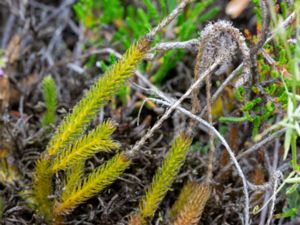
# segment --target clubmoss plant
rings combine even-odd
[[[173,221],[172,225],[194,225],[198,224],[202,214],[204,208],[210,196],[211,192],[211,186],[206,184],[194,182],[188,182],[183,188],[178,198],[172,207],[169,213],[169,218]]]
[[[84,98],[74,107],[72,113],[68,115],[62,123],[61,123],[49,144],[47,150],[50,156],[53,156],[60,152],[60,150],[81,136],[83,131],[99,111],[102,106],[114,95],[118,93],[118,91],[132,75],[138,63],[142,60],[148,49],[150,44],[150,40],[146,38],[143,38],[132,46],[125,54],[122,59],[112,66],[110,68],[96,83],[86,94]]]
[[[179,171],[186,157],[188,151],[191,144],[191,140],[186,134],[182,133],[176,138],[171,147],[165,158],[161,167],[157,170],[155,175],[150,186],[146,192],[145,196],[140,201],[139,211],[136,215],[131,218],[130,224],[135,224],[137,220],[140,220],[141,224],[147,224],[147,219],[151,219],[156,211],[160,203],[163,199],[173,182],[175,177]]]
[[[45,102],[46,107],[46,111],[42,119],[42,124],[43,126],[47,126],[51,124],[54,124],[56,120],[57,97],[57,90],[56,85],[53,79],[50,75],[49,75],[45,77],[42,82],[42,91]]]
[[[120,146],[109,138],[115,129],[113,123],[109,121],[103,123],[86,135],[82,135],[86,128],[102,106],[117,92],[132,75],[137,65],[143,58],[150,46],[151,41],[148,37],[142,39],[132,46],[122,58],[106,72],[86,94],[84,98],[75,106],[73,110],[60,125],[49,144],[46,151],[37,162],[36,169],[33,180],[33,195],[35,199],[38,210],[45,218],[49,222],[56,219],[56,223],[61,220],[60,216],[68,213],[77,206],[114,181],[127,167],[131,163],[126,155],[122,153],[118,154],[102,166],[91,172],[88,177],[82,180],[83,166],[82,166],[87,158],[100,151],[109,151]],[[53,174],[60,170],[66,170],[66,178],[65,187],[62,193],[59,201],[54,204],[53,200],[48,197],[53,194],[52,185],[52,180]]]

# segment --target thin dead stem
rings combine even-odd
[[[176,49],[184,49],[192,51],[196,51],[198,45],[200,40],[198,39],[191,39],[191,40],[180,42],[173,42],[159,43],[152,48],[149,52],[158,51],[166,51]]]
[[[194,0],[183,0],[169,15],[165,18],[154,28],[145,36],[147,36],[151,38],[154,38],[156,34],[164,28],[178,16],[184,9],[187,5],[193,1]]]
[[[296,12],[293,12],[274,30],[273,31],[269,37],[267,39],[264,44],[264,45],[271,41],[277,33],[279,30],[280,32],[280,30],[285,28],[295,20],[296,16]]]
[[[256,151],[267,144],[286,132],[286,128],[283,128],[275,132],[268,137],[255,144],[249,148],[243,151],[242,149],[241,153],[236,157],[238,161],[239,160],[252,153]],[[231,167],[231,164],[229,164],[222,168],[222,169],[219,173],[216,179],[219,179],[224,173],[225,172]]]
[[[237,74],[242,68],[243,67],[243,63],[241,63],[235,70],[231,72],[231,73],[221,85],[213,95],[212,98],[212,103],[210,104],[214,105],[213,104],[220,95],[222,92],[226,87],[234,78]],[[205,106],[202,110],[200,114],[200,117],[203,117],[207,110],[207,106]]]
[[[198,87],[199,85],[205,78],[207,76],[219,65],[222,60],[221,58],[217,59],[215,63],[206,70],[196,82],[192,84],[188,90],[181,97],[181,98],[176,101],[163,115],[154,125],[143,137],[143,138],[134,145],[132,149],[127,152],[128,157],[133,157],[137,151],[138,152],[141,149],[149,138],[153,135],[156,130],[160,128],[163,122],[167,119],[168,119],[171,114],[176,108],[178,106],[182,103],[182,101],[188,97],[194,89]]]
[[[269,214],[268,219],[266,223],[266,225],[270,225],[273,218],[274,211],[275,207],[276,199],[276,191],[278,187],[278,181],[279,175],[278,177],[275,170],[274,176],[273,189],[271,204],[269,208]]]
[[[255,61],[256,59],[256,55],[261,49],[265,43],[267,38],[268,34],[270,19],[268,8],[268,4],[266,0],[260,0],[260,6],[262,14],[262,30],[261,35],[255,46],[251,49],[251,55],[253,60],[254,58],[252,57],[255,57]]]
[[[213,166],[215,151],[214,139],[214,135],[212,131],[210,129],[209,132],[209,143],[210,149],[208,157],[207,174],[207,181],[211,181],[212,180],[213,172]],[[211,79],[209,74],[206,78],[206,91],[207,109],[208,121],[211,126],[213,125],[212,114],[212,107],[211,88]]]
[[[267,38],[269,29],[270,18],[269,13],[268,4],[266,0],[261,0],[260,2],[260,6],[262,17],[262,31],[260,36],[259,39],[256,44],[251,50],[251,61],[252,67],[251,67],[253,75],[254,74],[259,74],[257,67],[257,54],[262,48]],[[250,83],[249,86],[250,89],[252,85],[257,83],[259,81],[258,80],[257,76],[253,76],[253,78]]]

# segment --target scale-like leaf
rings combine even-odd
[[[83,162],[90,157],[95,154],[102,151],[107,153],[113,149],[119,148],[119,144],[116,142],[110,139],[111,134],[115,131],[115,128],[113,122],[109,120],[99,125],[96,129],[92,130],[89,134],[84,136],[76,141],[73,145],[69,146],[66,150],[61,151],[61,154],[57,156],[53,163],[52,168],[53,172],[60,170],[66,169],[68,167],[72,166],[74,163]]]
[[[73,191],[63,191],[61,198],[61,202],[56,203],[54,207],[54,215],[62,215],[70,213],[75,207],[84,202],[95,195],[95,194],[114,182],[124,171],[130,164],[130,160],[124,153],[120,153],[115,156],[104,164],[89,174],[89,176],[82,181],[80,183]],[[69,190],[68,186],[66,189]]]
[[[186,157],[189,147],[191,143],[191,139],[184,134],[180,134],[175,140],[172,145],[170,150],[166,156],[162,166],[157,170],[152,182],[150,186],[146,192],[146,195],[142,199],[140,203],[140,210],[139,215],[142,220],[142,223],[145,223],[146,219],[153,216],[158,206],[162,200],[172,184],[175,177],[179,171]]]

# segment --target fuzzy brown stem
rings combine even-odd
[[[202,59],[203,47],[203,42],[200,42],[199,44],[197,57],[196,58],[196,64],[194,70],[194,82],[198,80],[200,75],[203,71]],[[193,114],[197,114],[200,113],[201,107],[200,98],[199,100],[198,94],[199,96],[200,87],[196,87],[192,92],[192,112]],[[189,125],[189,129],[188,133],[192,136],[193,130],[195,127],[196,123],[194,120],[190,120]]]
[[[215,152],[214,139],[214,135],[212,131],[210,129],[209,131],[209,143],[210,149],[208,157],[207,176],[207,181],[211,181],[213,174],[213,165]],[[212,107],[211,88],[211,79],[209,74],[206,78],[206,93],[207,109],[208,121],[211,126],[213,125],[212,114]]]

